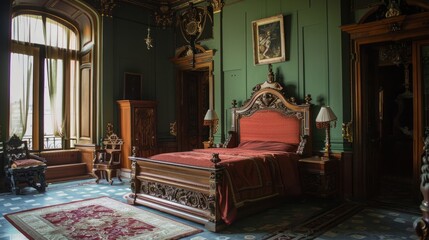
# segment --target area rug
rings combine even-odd
[[[13,213],[5,215],[5,218],[28,238],[40,240],[47,239],[89,239],[93,240],[138,239],[149,239],[153,240],[176,239],[195,234],[202,231],[201,230],[159,215],[144,210],[136,207],[113,199],[109,197],[100,197],[55,205]]]

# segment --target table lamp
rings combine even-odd
[[[209,109],[206,113],[205,117],[204,118],[204,124],[205,126],[209,126],[210,131],[209,132],[209,147],[211,147],[213,146],[214,134],[216,133],[218,121],[218,117],[216,113],[213,109]]]
[[[325,144],[324,154],[323,157],[329,158],[330,156],[331,149],[330,140],[330,133],[331,123],[333,123],[333,127],[335,127],[337,118],[332,109],[328,106],[325,107],[321,107],[321,108],[316,118],[316,127],[320,129],[326,128],[325,129],[326,133]]]

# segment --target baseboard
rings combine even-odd
[[[131,171],[130,169],[122,168],[121,171],[121,177],[126,178],[131,178]]]

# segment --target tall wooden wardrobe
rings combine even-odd
[[[123,140],[124,141],[122,153],[122,161],[121,165],[122,171],[130,172],[131,168],[131,163],[128,157],[132,155],[132,148],[136,146],[136,156],[141,157],[148,157],[157,153],[156,121],[156,101],[130,100],[118,100],[119,109],[120,133]]]

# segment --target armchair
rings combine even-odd
[[[116,174],[117,179],[122,182],[121,176],[121,156],[123,140],[119,138],[115,133],[111,133],[103,142],[103,148],[95,150],[94,152],[93,169],[91,174],[96,178],[96,183],[98,184],[100,179],[103,178],[107,180],[112,186],[113,182],[113,178]]]
[[[45,179],[45,172],[47,167],[45,159],[29,153],[27,145],[27,141],[22,141],[17,135],[13,135],[8,141],[4,142],[4,153],[6,180],[7,184],[11,191],[16,194],[20,194],[22,189],[27,186],[32,187],[41,192],[45,192],[46,187],[47,185]]]

